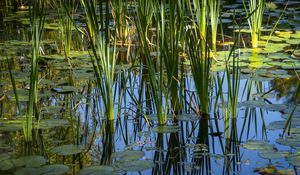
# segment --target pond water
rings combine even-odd
[[[247,20],[245,10],[241,1],[221,1],[221,22],[218,31],[216,52],[208,52],[209,67],[207,76],[199,73],[200,79],[195,76],[194,63],[190,56],[201,49],[191,49],[200,45],[184,39],[198,35],[183,34],[183,39],[178,41],[179,51],[171,47],[163,50],[161,45],[156,49],[160,27],[166,25],[166,32],[172,32],[169,25],[173,19],[169,17],[162,26],[157,23],[149,27],[149,50],[143,50],[142,35],[138,31],[136,15],[138,1],[122,1],[126,10],[126,29],[120,28],[116,29],[116,16],[110,16],[109,27],[113,31],[120,29],[116,35],[112,36],[121,40],[120,33],[126,31],[130,40],[118,41],[115,46],[111,41],[107,53],[116,51],[116,66],[109,65],[108,69],[113,70],[112,94],[114,119],[109,121],[103,98],[109,91],[101,92],[101,85],[107,77],[105,73],[98,79],[93,52],[93,46],[88,34],[86,14],[79,1],[71,23],[71,50],[66,60],[66,30],[67,15],[56,7],[57,3],[46,1],[45,20],[39,51],[36,99],[32,121],[31,138],[28,142],[24,128],[29,127],[25,117],[29,105],[32,79],[31,68],[33,42],[27,1],[15,11],[15,7],[6,4],[0,12],[0,102],[0,174],[172,174],[254,174],[285,175],[299,173],[300,159],[298,151],[300,147],[300,107],[299,103],[300,35],[300,2],[291,0],[287,6],[285,1],[273,1],[273,8],[265,6],[260,40],[257,48],[251,49],[251,36]],[[171,77],[177,81],[170,81],[168,73],[171,68],[162,60],[164,53],[178,55],[177,77]],[[171,89],[174,82],[178,108],[173,106]],[[167,117],[165,123],[159,124],[159,105]],[[171,36],[166,35],[165,45],[172,45]],[[111,14],[118,5],[112,3],[109,9]],[[184,31],[194,27],[187,21]],[[153,64],[146,60],[148,51]],[[159,66],[157,70],[151,70],[151,65]],[[203,111],[205,103],[208,107],[208,112]],[[201,95],[206,96],[208,101],[204,101]],[[167,10],[173,8],[167,3]],[[99,56],[103,52],[96,51]],[[201,67],[203,72],[208,69]],[[209,42],[211,32],[208,33]],[[195,63],[204,64],[200,61]]]

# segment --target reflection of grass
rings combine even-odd
[[[115,34],[110,32],[109,27],[109,9],[108,2],[106,2],[105,11],[106,16],[100,15],[100,24],[98,23],[97,8],[97,0],[90,1],[92,0],[81,0],[81,3],[85,11],[87,19],[88,29],[88,33],[89,40],[93,51],[93,55],[91,58],[96,76],[97,83],[101,96],[104,106],[104,112],[108,120],[114,120],[114,104],[113,91],[115,70],[116,54],[116,41],[115,37],[114,37],[113,50],[111,54],[110,47],[111,49],[110,42],[110,38]],[[104,14],[102,8],[100,8],[100,14]],[[102,28],[103,32],[99,32]]]
[[[62,39],[64,51],[65,59],[66,60],[68,61],[70,65],[70,57],[72,42],[71,44],[73,29],[72,31],[73,25],[73,20],[75,13],[75,1],[73,0],[60,0],[58,5],[57,1],[53,1],[56,7],[58,16],[59,17],[62,35]]]
[[[30,13],[30,20],[32,36],[32,53],[31,66],[30,83],[29,100],[25,117],[24,126],[23,128],[24,132],[25,140],[29,143],[32,139],[32,134],[31,136],[32,128],[33,116],[35,116],[37,111],[37,98],[38,90],[37,92],[38,72],[39,51],[40,45],[40,41],[43,28],[44,24],[44,17],[43,13],[44,7],[44,1],[36,0],[32,0],[31,2]]]

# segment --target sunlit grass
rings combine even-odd
[[[246,16],[248,19],[248,24],[250,28],[251,34],[251,38],[252,48],[257,48],[260,35],[260,32],[262,25],[263,14],[265,5],[265,0],[248,0],[248,9],[245,1],[246,0],[243,0],[243,2],[244,8],[246,12]]]
[[[116,35],[112,32],[111,32],[109,28],[109,6],[107,1],[105,4],[105,16],[102,8],[99,9],[102,15],[100,15],[100,20],[97,13],[97,2],[99,1],[93,0],[94,1],[86,0],[81,0],[81,3],[85,11],[88,26],[88,30],[87,35],[89,39],[92,49],[92,53],[91,58],[96,76],[96,80],[98,88],[99,88],[100,96],[103,102],[104,108],[104,114],[108,120],[114,120],[114,103],[113,92],[115,71],[116,57],[116,37],[113,37],[113,42],[111,45],[110,41],[111,37]],[[99,19],[101,23],[97,23]],[[98,31],[103,30],[103,33]],[[110,50],[112,45],[112,51]]]

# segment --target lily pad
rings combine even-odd
[[[6,171],[12,169],[14,166],[13,162],[9,159],[2,161],[0,161],[0,170],[2,171]]]
[[[153,161],[143,160],[134,160],[130,161],[126,161],[118,163],[117,167],[128,172],[134,172],[141,171],[153,168],[154,164],[153,165]]]
[[[83,146],[79,145],[74,145],[72,144],[68,145],[63,145],[55,147],[50,151],[56,154],[64,156],[77,154],[81,153],[84,149]]]
[[[8,159],[12,156],[11,155],[7,153],[1,153],[0,156],[0,162]]]
[[[79,175],[100,175],[98,174],[105,175],[109,175],[113,174],[114,168],[109,166],[101,165],[99,166],[95,166],[87,167],[81,170],[78,174]]]
[[[288,138],[280,138],[276,139],[276,143],[287,146],[296,147],[300,147],[300,138],[286,137]]]
[[[146,154],[142,151],[134,150],[127,150],[120,152],[116,152],[112,154],[112,157],[119,159],[123,161],[125,161],[136,160],[141,158]]]
[[[13,164],[17,167],[21,167],[24,166],[28,168],[34,168],[39,167],[45,164],[46,163],[46,159],[42,156],[34,155],[30,156],[27,156],[21,157],[14,159],[12,159]]]
[[[258,140],[249,140],[242,145],[244,149],[245,148],[251,150],[257,150],[263,152],[269,152],[274,150],[274,145],[267,143],[269,142]]]
[[[241,105],[249,108],[253,108],[260,107],[266,105],[266,103],[264,101],[250,100],[249,101],[245,101],[241,103]]]
[[[288,157],[287,160],[290,164],[297,166],[300,166],[300,156],[298,153],[297,155]]]
[[[38,175],[37,170],[36,168],[22,168],[20,169],[19,169],[13,173],[16,175]]]
[[[77,88],[73,86],[61,86],[53,88],[51,90],[57,93],[62,94],[69,94],[75,92],[77,92]]]
[[[69,167],[65,165],[59,164],[54,164],[50,165],[45,165],[37,169],[37,173],[40,175],[62,175],[69,171]]]
[[[67,126],[69,125],[69,121],[68,121],[64,119],[44,119],[46,120],[42,120],[40,121],[38,126],[36,126],[40,129],[49,129],[57,127]]]
[[[61,106],[46,106],[48,107],[43,107],[41,110],[42,113],[45,114],[57,114],[61,112],[62,110],[63,112],[63,107]]]
[[[160,133],[175,133],[180,131],[180,127],[176,125],[164,125],[162,126],[157,126],[152,129],[153,132]]]
[[[177,115],[176,118],[178,121],[196,121],[200,119],[201,117],[197,115],[193,114],[180,114],[182,115]]]
[[[290,156],[290,153],[287,151],[282,151],[274,152],[276,151],[272,151],[270,152],[260,152],[259,155],[261,158],[268,159],[277,159],[284,158]]]

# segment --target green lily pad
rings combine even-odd
[[[294,32],[296,33],[291,34],[291,38],[295,38],[300,39],[300,32],[298,31]]]
[[[77,92],[77,88],[73,86],[58,86],[60,87],[52,88],[51,90],[57,93],[62,94],[67,94],[75,92]]]
[[[146,154],[142,151],[134,150],[127,150],[120,152],[116,152],[112,154],[112,157],[115,158],[119,159],[123,161],[125,161],[136,160],[141,158]]]
[[[241,105],[249,108],[255,108],[260,107],[265,105],[267,104],[263,101],[251,100],[247,101],[245,101],[241,103]]]
[[[12,156],[11,155],[7,153],[1,153],[0,156],[0,162],[8,159]]]
[[[53,164],[51,165],[45,165],[37,169],[37,173],[40,175],[62,175],[68,172],[69,171],[69,167],[65,165],[59,164]]]
[[[263,108],[269,111],[282,111],[288,108],[288,106],[284,104],[266,104],[261,108]]]
[[[48,107],[43,107],[41,110],[42,113],[45,114],[56,114],[60,113],[63,109],[63,107],[61,106],[46,106]]]
[[[286,53],[273,53],[269,55],[266,57],[276,60],[282,60],[288,58],[290,55]]]
[[[0,161],[0,170],[2,171],[6,171],[12,169],[14,166],[13,162],[9,159],[2,161]]]
[[[42,120],[40,121],[38,126],[37,127],[37,128],[42,129],[49,129],[57,127],[67,126],[69,125],[69,121],[68,121],[64,119],[44,119],[46,120]]]
[[[243,144],[242,147],[250,150],[257,150],[263,152],[269,152],[274,150],[274,145],[267,143],[269,142],[258,140],[249,140]]]
[[[267,129],[274,130],[283,129],[287,121],[283,120],[284,121],[274,121],[270,123],[267,127]]]
[[[268,159],[277,159],[284,158],[290,156],[290,153],[287,151],[282,151],[274,152],[276,151],[272,151],[270,152],[260,152],[259,155],[261,158]]]
[[[268,40],[269,38],[269,41],[280,42],[284,41],[285,40],[287,39],[276,36],[272,35],[274,36],[268,37],[270,36],[261,36],[260,39],[263,40]]]
[[[266,98],[267,99],[276,97],[276,94],[272,93],[266,93],[268,94],[262,93],[256,93],[252,95],[252,97],[257,98]]]
[[[176,118],[178,121],[199,121],[197,120],[201,119],[201,117],[197,115],[193,114],[180,114],[182,115],[177,115]]]
[[[62,55],[43,55],[39,57],[42,59],[51,60],[63,60],[66,58]]]
[[[287,160],[290,164],[297,166],[300,166],[300,156],[298,153],[297,155],[288,157]]]
[[[296,45],[300,44],[300,39],[290,39],[286,41],[286,43],[294,45]]]
[[[99,166],[95,166],[87,167],[81,170],[78,174],[79,175],[100,175],[98,174],[105,175],[109,175],[113,174],[114,168],[109,166],[101,165]]]
[[[154,164],[153,165],[153,161],[143,160],[134,160],[130,161],[127,161],[121,162],[117,164],[118,168],[119,168],[128,172],[133,172],[142,171],[153,168]]]
[[[153,132],[160,133],[175,133],[180,131],[180,127],[176,125],[164,125],[162,126],[157,126],[152,129]]]
[[[24,166],[28,168],[34,168],[39,167],[45,164],[46,163],[46,159],[42,156],[34,155],[30,156],[27,156],[21,157],[14,159],[12,159],[13,164],[17,167],[21,167]]]
[[[22,168],[20,169],[19,169],[13,173],[16,175],[38,175],[37,170],[36,168]]]
[[[276,143],[279,143],[277,144],[293,147],[300,147],[300,138],[294,138],[291,137],[287,138],[280,138],[276,139]]]
[[[75,145],[69,144],[71,145],[63,145],[55,147],[52,150],[51,148],[51,152],[55,153],[56,154],[64,156],[77,154],[81,153],[84,149],[83,146],[79,145]]]

